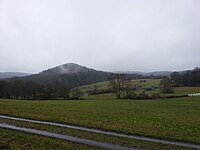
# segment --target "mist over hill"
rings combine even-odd
[[[45,75],[52,74],[67,74],[76,73],[83,72],[96,71],[96,70],[88,68],[84,66],[79,65],[74,63],[69,63],[65,64],[51,68],[47,70],[42,71],[40,74],[47,74]]]

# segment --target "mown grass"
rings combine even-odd
[[[151,95],[157,93],[164,96],[171,96],[169,95],[178,96],[187,96],[188,94],[199,93],[200,93],[200,87],[173,87],[174,93],[167,94],[161,93],[160,94],[160,89],[156,89],[151,91],[146,91],[147,94]],[[138,90],[140,91],[136,91],[136,93],[139,93],[143,90]]]
[[[200,93],[200,87],[175,87],[174,90],[174,94],[177,95],[185,95],[197,93]]]
[[[161,79],[136,79],[138,80],[133,80],[130,82],[134,85],[138,85],[142,87],[153,86],[159,86]],[[145,80],[145,82],[140,82],[141,80]]]
[[[88,100],[102,100],[100,101],[105,100],[116,100],[116,97],[114,93],[106,93],[108,94],[103,94],[91,95],[87,95],[82,97],[83,99]]]
[[[188,98],[184,98],[165,100],[119,100],[115,99],[111,100],[100,100],[70,101],[59,100],[51,101],[34,101],[12,100],[0,100],[0,114],[22,117],[41,120],[51,121],[90,127],[116,131],[141,135],[163,138],[177,140],[189,141],[191,142],[200,143],[200,101],[199,97],[193,98],[186,97]]]
[[[105,82],[93,83],[95,84],[86,85],[78,87],[76,88],[83,90],[81,91],[86,92],[95,89],[93,88],[102,89],[108,89],[109,87],[109,81],[103,81]]]
[[[0,127],[0,149],[3,150],[48,150],[88,150],[99,149],[101,148],[90,147],[86,145],[79,144],[66,141],[62,140],[59,140],[52,138],[45,137],[37,135],[24,133],[22,132],[5,129],[1,129]]]
[[[127,138],[123,138],[119,137],[95,133],[84,131],[72,129],[60,127],[48,125],[44,125],[35,123],[31,123],[20,121],[11,120],[7,119],[1,119],[0,117],[0,122],[2,122],[13,125],[23,127],[32,128],[36,129],[43,130],[56,133],[64,134],[73,136],[78,137],[94,140],[104,142],[111,143],[128,147],[132,147],[142,149],[160,149],[162,148],[164,150],[172,149],[177,150],[186,150],[190,148],[181,147],[181,146],[170,145],[158,143],[144,141]],[[0,138],[0,142],[2,140],[4,140]]]
[[[158,86],[160,82],[161,79],[138,79],[134,80],[131,80],[131,84],[133,85],[142,86],[140,87],[154,86]],[[109,81],[103,81],[105,82],[101,82],[88,85],[77,87],[80,89],[84,92],[86,92],[94,89],[95,88],[100,89],[104,89],[104,90],[109,88]],[[145,80],[147,82],[140,82],[141,80]]]

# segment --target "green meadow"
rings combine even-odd
[[[189,94],[198,93],[200,92],[200,87],[173,87],[174,91],[174,93],[170,94],[166,94],[160,93],[160,92],[159,88],[158,88],[154,90],[149,91],[145,91],[145,93],[150,95],[158,93],[164,96],[170,96],[168,95],[179,96],[184,96]],[[140,87],[139,89],[134,92],[139,93],[140,93],[145,90],[143,89],[147,87],[154,86],[159,87],[159,86],[161,79],[137,79],[135,80],[131,80],[131,84],[134,86],[136,86]],[[109,89],[109,81],[104,81],[106,82],[101,82],[93,84],[77,87],[80,89],[85,93],[87,93],[87,91],[93,90],[95,88],[101,90]],[[89,95],[91,96],[87,96],[87,98],[97,98],[101,97],[103,99],[111,98],[111,97],[107,95],[113,95],[111,94],[106,94],[105,93],[106,97],[104,95],[102,96],[94,95],[96,96]],[[140,82],[141,80],[145,80],[145,82]]]
[[[138,79],[134,80],[131,80],[131,84],[133,85],[142,86],[140,87],[145,87],[153,85],[154,86],[158,86],[160,82],[161,79]],[[93,90],[94,88],[101,89],[108,89],[109,87],[109,81],[103,81],[105,82],[101,82],[88,85],[77,87],[80,89],[84,92],[86,92],[90,90]],[[140,82],[141,80],[145,80],[147,82]]]
[[[120,132],[128,133],[160,138],[176,140],[188,141],[196,143],[199,143],[200,139],[200,101],[199,97],[193,98],[186,97],[186,98],[173,99],[165,100],[118,100],[116,99],[100,100],[100,98],[92,100],[82,100],[68,101],[60,100],[40,101],[34,100],[30,101],[20,100],[0,100],[0,114],[15,116],[34,119],[41,120],[59,122],[76,125],[115,131]]]

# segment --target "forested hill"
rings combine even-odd
[[[89,84],[99,82],[108,80],[110,73],[101,71],[99,71],[82,66],[77,64],[69,63],[67,64],[66,64],[49,69],[41,72],[37,74],[32,75],[21,78],[19,78],[17,79],[27,80],[42,84],[49,84],[55,87],[67,86],[68,88],[72,88],[77,86]]]
[[[55,87],[67,86],[69,88],[77,87],[78,86],[90,84],[100,82],[109,80],[109,76],[110,77],[112,73],[109,72],[99,71],[89,68],[76,64],[72,63],[69,63],[59,66],[46,70],[43,71],[37,74],[32,75],[20,78],[16,78],[16,79],[23,80],[27,80],[42,84],[49,84]],[[132,74],[134,75],[129,75],[129,78],[133,79],[142,77],[140,76],[142,75]]]
[[[193,70],[189,70],[180,72],[174,72],[171,74],[171,78],[176,85],[181,86],[200,86],[200,68],[198,67],[194,68]]]

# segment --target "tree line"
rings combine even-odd
[[[61,85],[63,86],[56,87],[50,84],[42,84],[36,83],[32,81],[20,80],[12,80],[14,81],[8,80],[1,80],[0,83],[0,98],[9,99],[57,99],[55,98],[64,99],[80,99],[81,95],[82,97],[82,92],[78,89],[71,90],[71,89],[66,86]]]
[[[182,73],[177,72],[173,72],[171,75],[171,78],[175,85],[180,86],[199,86],[200,84],[200,68],[197,67],[195,68],[191,71],[187,71]]]

